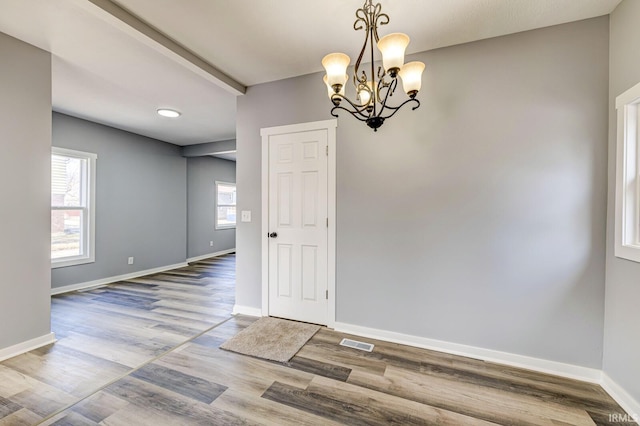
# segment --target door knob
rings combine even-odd
[[[270,232],[272,233],[268,234],[268,237],[273,238],[277,238],[278,234],[275,232]]]

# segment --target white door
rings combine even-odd
[[[327,161],[328,131],[324,129],[272,135],[268,138],[268,234],[268,311],[269,315],[320,324],[327,324],[327,302],[328,220]]]

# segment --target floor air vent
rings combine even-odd
[[[340,345],[352,348],[369,352],[372,352],[374,345],[373,344],[361,342],[349,339],[344,338],[340,343]]]

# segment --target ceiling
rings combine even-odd
[[[234,139],[236,98],[242,95],[245,86],[321,71],[320,59],[327,53],[340,50],[355,59],[363,41],[363,33],[352,30],[356,9],[362,6],[363,0],[80,0],[0,0],[0,31],[52,52],[53,109],[57,111],[179,145]],[[609,14],[622,0],[379,0],[391,23],[380,30],[381,35],[399,31],[407,33],[412,39],[407,52],[412,53]],[[175,108],[183,113],[177,120],[157,116],[156,110],[162,107]]]

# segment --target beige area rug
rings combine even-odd
[[[310,324],[268,317],[263,317],[258,320],[221,345],[220,348],[226,350],[269,360],[284,362],[289,361],[320,328],[321,326]]]

